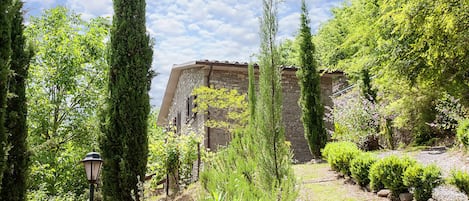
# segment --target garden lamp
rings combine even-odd
[[[99,153],[95,152],[91,152],[86,155],[86,157],[81,161],[84,165],[85,170],[87,178],[87,179],[90,183],[90,201],[93,201],[94,193],[94,184],[97,182],[99,175],[103,162],[103,161]]]

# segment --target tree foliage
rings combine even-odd
[[[281,115],[282,111],[282,99],[280,81],[279,55],[276,43],[277,25],[277,1],[271,0],[263,0],[263,16],[260,21],[261,51],[259,58],[259,92],[256,98],[254,79],[254,65],[248,65],[249,83],[248,94],[249,122],[248,126],[234,129],[232,139],[227,148],[220,150],[208,164],[206,169],[201,176],[201,182],[207,194],[206,199],[212,200],[294,200],[296,196],[295,181],[291,165],[291,153],[285,139],[285,133]]]
[[[308,13],[305,1],[302,0],[302,5],[301,24],[299,38],[300,36],[300,67],[297,74],[301,91],[299,103],[302,110],[302,116],[301,116],[304,128],[304,133],[308,143],[311,152],[315,158],[320,159],[321,157],[321,149],[324,147],[327,140],[327,136],[324,124],[324,108],[321,101],[320,76],[317,70],[317,63],[315,59],[315,48],[312,42],[312,38]]]
[[[40,17],[31,17],[30,22],[25,31],[26,35],[35,46],[36,53],[32,60],[27,81],[26,95],[28,100],[28,123],[29,129],[28,142],[31,147],[31,165],[30,194],[39,194],[44,191],[48,197],[67,193],[80,196],[88,186],[86,179],[83,175],[83,168],[77,164],[87,152],[97,148],[97,139],[100,134],[98,113],[103,107],[103,97],[106,87],[105,73],[107,64],[105,60],[106,48],[105,41],[108,37],[109,22],[103,18],[92,19],[88,22],[84,21],[77,15],[63,7],[59,7],[44,11]]]
[[[7,100],[7,106],[6,110],[7,118],[5,123],[8,133],[8,144],[11,146],[6,163],[6,168],[4,172],[4,176],[2,181],[0,199],[5,200],[20,201],[25,200],[26,195],[28,162],[29,154],[26,141],[27,135],[27,125],[26,118],[27,114],[26,97],[26,82],[30,60],[33,55],[33,51],[31,46],[27,46],[26,39],[23,33],[24,27],[23,22],[22,9],[23,3],[20,1],[15,1],[11,7],[12,20],[11,23],[11,45],[12,51],[10,67],[10,75],[8,81],[8,89],[10,96]]]
[[[120,0],[115,0],[113,23],[111,31],[111,43],[109,59],[110,66],[109,77],[109,82],[106,113],[104,114],[105,120],[105,136],[101,142],[101,146],[106,164],[103,169],[103,188],[104,200],[129,200],[133,197],[138,200],[140,196],[137,189],[138,178],[143,179],[145,175],[148,151],[147,126],[147,121],[150,108],[148,91],[153,74],[151,70],[152,52],[150,39],[146,32],[145,19],[145,0],[128,1]]]
[[[10,66],[11,48],[11,22],[9,13],[9,9],[11,2],[10,0],[2,0],[0,3],[0,24],[3,24],[0,28],[0,44],[2,44],[0,48],[0,179],[4,178],[3,177],[3,172],[5,168],[6,160],[7,153],[9,148],[7,142],[7,131],[5,127],[7,92],[8,87],[7,83]]]
[[[285,141],[285,129],[282,120],[282,90],[280,82],[281,77],[278,47],[276,43],[276,37],[278,29],[277,13],[278,3],[276,0],[263,0],[263,14],[260,20],[260,37],[261,41],[259,59],[259,96],[257,100],[255,128],[256,127],[256,136],[259,141],[261,157],[259,159],[258,163],[260,171],[260,176],[262,188],[269,192],[278,190],[280,195],[280,199],[294,199],[294,179],[293,172],[291,168],[291,153]],[[291,198],[288,194],[292,194]]]
[[[437,114],[435,110],[439,101],[445,98],[445,94],[461,99],[461,103],[464,107],[468,107],[468,70],[469,64],[466,59],[469,51],[467,37],[469,36],[467,20],[462,20],[469,16],[469,5],[468,1],[420,0],[407,1],[399,0],[352,0],[333,10],[334,17],[323,25],[313,39],[317,44],[320,62],[323,68],[344,70],[352,79],[352,83],[363,79],[364,89],[372,97],[376,94],[374,101],[379,100],[384,106],[381,115],[387,118],[392,118],[394,126],[411,132],[416,142],[423,142],[435,137],[436,130],[428,125],[435,120]],[[370,87],[367,87],[366,77],[370,78]]]
[[[213,109],[217,111],[223,111],[224,116],[220,119],[209,119],[205,121],[205,126],[212,128],[218,128],[223,129],[229,132],[239,128],[247,125],[248,121],[247,122],[249,113],[247,109],[246,94],[239,94],[237,90],[233,89],[229,90],[225,88],[221,88],[217,89],[204,86],[197,88],[192,92],[192,95],[198,97],[194,100],[194,104],[198,106],[194,108],[194,112],[200,113],[202,114],[207,113],[209,109]]]

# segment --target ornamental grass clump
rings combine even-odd
[[[405,186],[407,186],[413,190],[414,197],[416,201],[426,201],[432,197],[432,193],[433,189],[443,183],[441,169],[435,165],[432,165],[425,167],[419,164],[415,164],[409,167],[408,167],[403,176],[403,182]]]
[[[362,153],[353,159],[350,163],[350,167],[351,177],[361,186],[365,186],[369,184],[370,183],[369,174],[370,167],[375,163],[377,162],[377,159],[375,155],[370,153]]]
[[[370,186],[375,192],[381,189],[386,188],[390,189],[395,196],[401,193],[406,192],[408,187],[404,185],[402,177],[407,168],[415,164],[416,161],[408,157],[399,158],[399,157],[393,155],[384,158],[380,160],[371,166],[369,176],[370,182]]]
[[[347,176],[351,176],[350,167],[350,162],[357,156],[362,153],[354,143],[350,142],[344,142],[336,142],[328,143],[323,150],[323,154],[333,170],[337,171]]]

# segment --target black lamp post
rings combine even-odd
[[[86,155],[86,157],[81,161],[84,165],[84,167],[86,172],[87,178],[90,183],[90,201],[93,201],[94,195],[94,185],[98,179],[99,175],[103,162],[103,161],[99,153],[95,152],[91,152]]]

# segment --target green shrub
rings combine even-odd
[[[343,141],[344,142],[334,142],[328,143],[325,147],[323,151],[323,155],[326,159],[330,165],[333,170],[338,171],[345,175],[349,176],[351,175],[350,168],[350,163],[355,157],[361,153],[361,152],[355,144],[351,142],[347,142]]]
[[[449,183],[458,187],[460,191],[464,192],[465,194],[469,195],[469,174],[460,170],[457,171],[453,170],[449,179]]]
[[[469,119],[465,119],[461,121],[460,121],[457,128],[457,140],[466,147],[469,147]]]
[[[407,186],[404,185],[402,177],[404,173],[408,167],[415,164],[415,160],[408,157],[400,158],[396,156],[392,155],[384,158],[378,161],[371,166],[369,175],[370,183],[370,187],[374,190],[379,190],[385,188],[390,189],[394,194],[398,194],[407,191]]]
[[[426,201],[432,197],[432,193],[433,189],[442,183],[442,176],[440,168],[434,165],[432,165],[425,167],[419,164],[415,164],[415,165],[408,167],[403,176],[403,181],[406,186],[413,188],[414,197],[416,201]]]
[[[370,183],[369,176],[369,172],[370,168],[377,160],[376,156],[374,154],[368,153],[362,153],[353,159],[350,163],[350,169],[352,178],[361,186],[365,186],[369,184]]]

